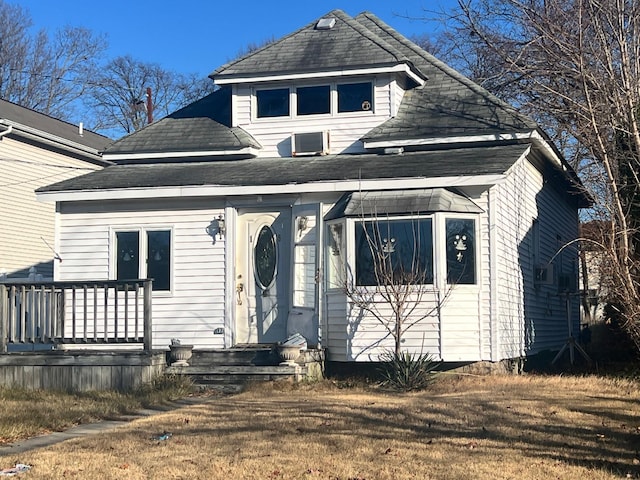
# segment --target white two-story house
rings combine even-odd
[[[568,336],[566,316],[579,308],[560,293],[577,276],[577,256],[570,248],[556,255],[560,247],[577,236],[579,208],[588,204],[574,173],[537,125],[408,40],[369,12],[352,18],[337,9],[275,42],[218,68],[210,76],[219,88],[206,97],[114,143],[103,155],[114,166],[38,190],[39,199],[57,203],[56,248],[65,260],[55,268],[57,280],[153,278],[153,347],[165,348],[174,337],[201,349],[223,349],[241,345],[278,342],[297,332],[311,345],[326,348],[330,362],[374,361],[394,346],[393,315],[379,287],[412,274],[411,311],[405,309],[401,349],[430,354],[445,361],[498,361],[562,347]],[[391,268],[386,281],[375,266],[381,262]]]

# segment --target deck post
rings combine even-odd
[[[143,347],[145,352],[150,353],[152,350],[152,280],[144,280],[143,285],[144,290],[143,323],[144,336],[143,339]]]
[[[7,288],[4,284],[0,284],[0,353],[7,353],[7,341],[9,321],[8,302],[8,295]]]

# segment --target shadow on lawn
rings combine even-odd
[[[497,455],[509,456],[517,449],[525,458],[585,467],[632,478],[640,478],[640,466],[634,463],[640,449],[640,418],[632,413],[636,403],[630,398],[585,395],[579,392],[553,403],[555,397],[536,393],[535,384],[517,391],[510,391],[506,382],[500,389],[479,395],[469,392],[441,395],[427,392],[404,396],[383,396],[378,403],[376,393],[365,394],[371,401],[355,402],[349,394],[340,397],[317,395],[312,392],[296,394],[297,400],[289,400],[286,393],[275,393],[264,398],[246,399],[241,396],[220,398],[201,412],[208,417],[207,427],[190,429],[189,434],[204,434],[223,438],[227,435],[242,434],[252,438],[269,431],[273,436],[294,434],[309,442],[327,445],[338,445],[338,439],[354,435],[374,441],[399,442],[409,448],[433,447],[461,450],[460,456],[467,450],[473,450],[474,459],[481,462],[484,454],[494,462]],[[230,422],[231,412],[243,411],[241,418]]]

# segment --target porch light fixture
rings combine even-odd
[[[218,217],[213,219],[210,223],[205,229],[207,234],[212,237],[213,243],[215,245],[217,236],[220,240],[225,236],[226,232],[225,219],[221,213]]]
[[[226,231],[225,220],[221,213],[216,219],[217,223],[217,232],[219,236],[220,240],[221,239],[226,235]]]

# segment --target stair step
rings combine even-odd
[[[194,366],[190,365],[186,367],[167,367],[166,373],[184,375],[189,377],[195,385],[201,388],[211,389],[227,393],[241,391],[246,383],[288,379],[299,380],[305,375],[306,368],[299,365],[258,366],[254,365],[220,365]]]
[[[278,365],[280,360],[278,355],[274,348],[270,346],[265,347],[243,348],[234,348],[223,350],[200,350],[194,351],[189,363],[193,366],[230,365],[242,365],[255,366]]]

